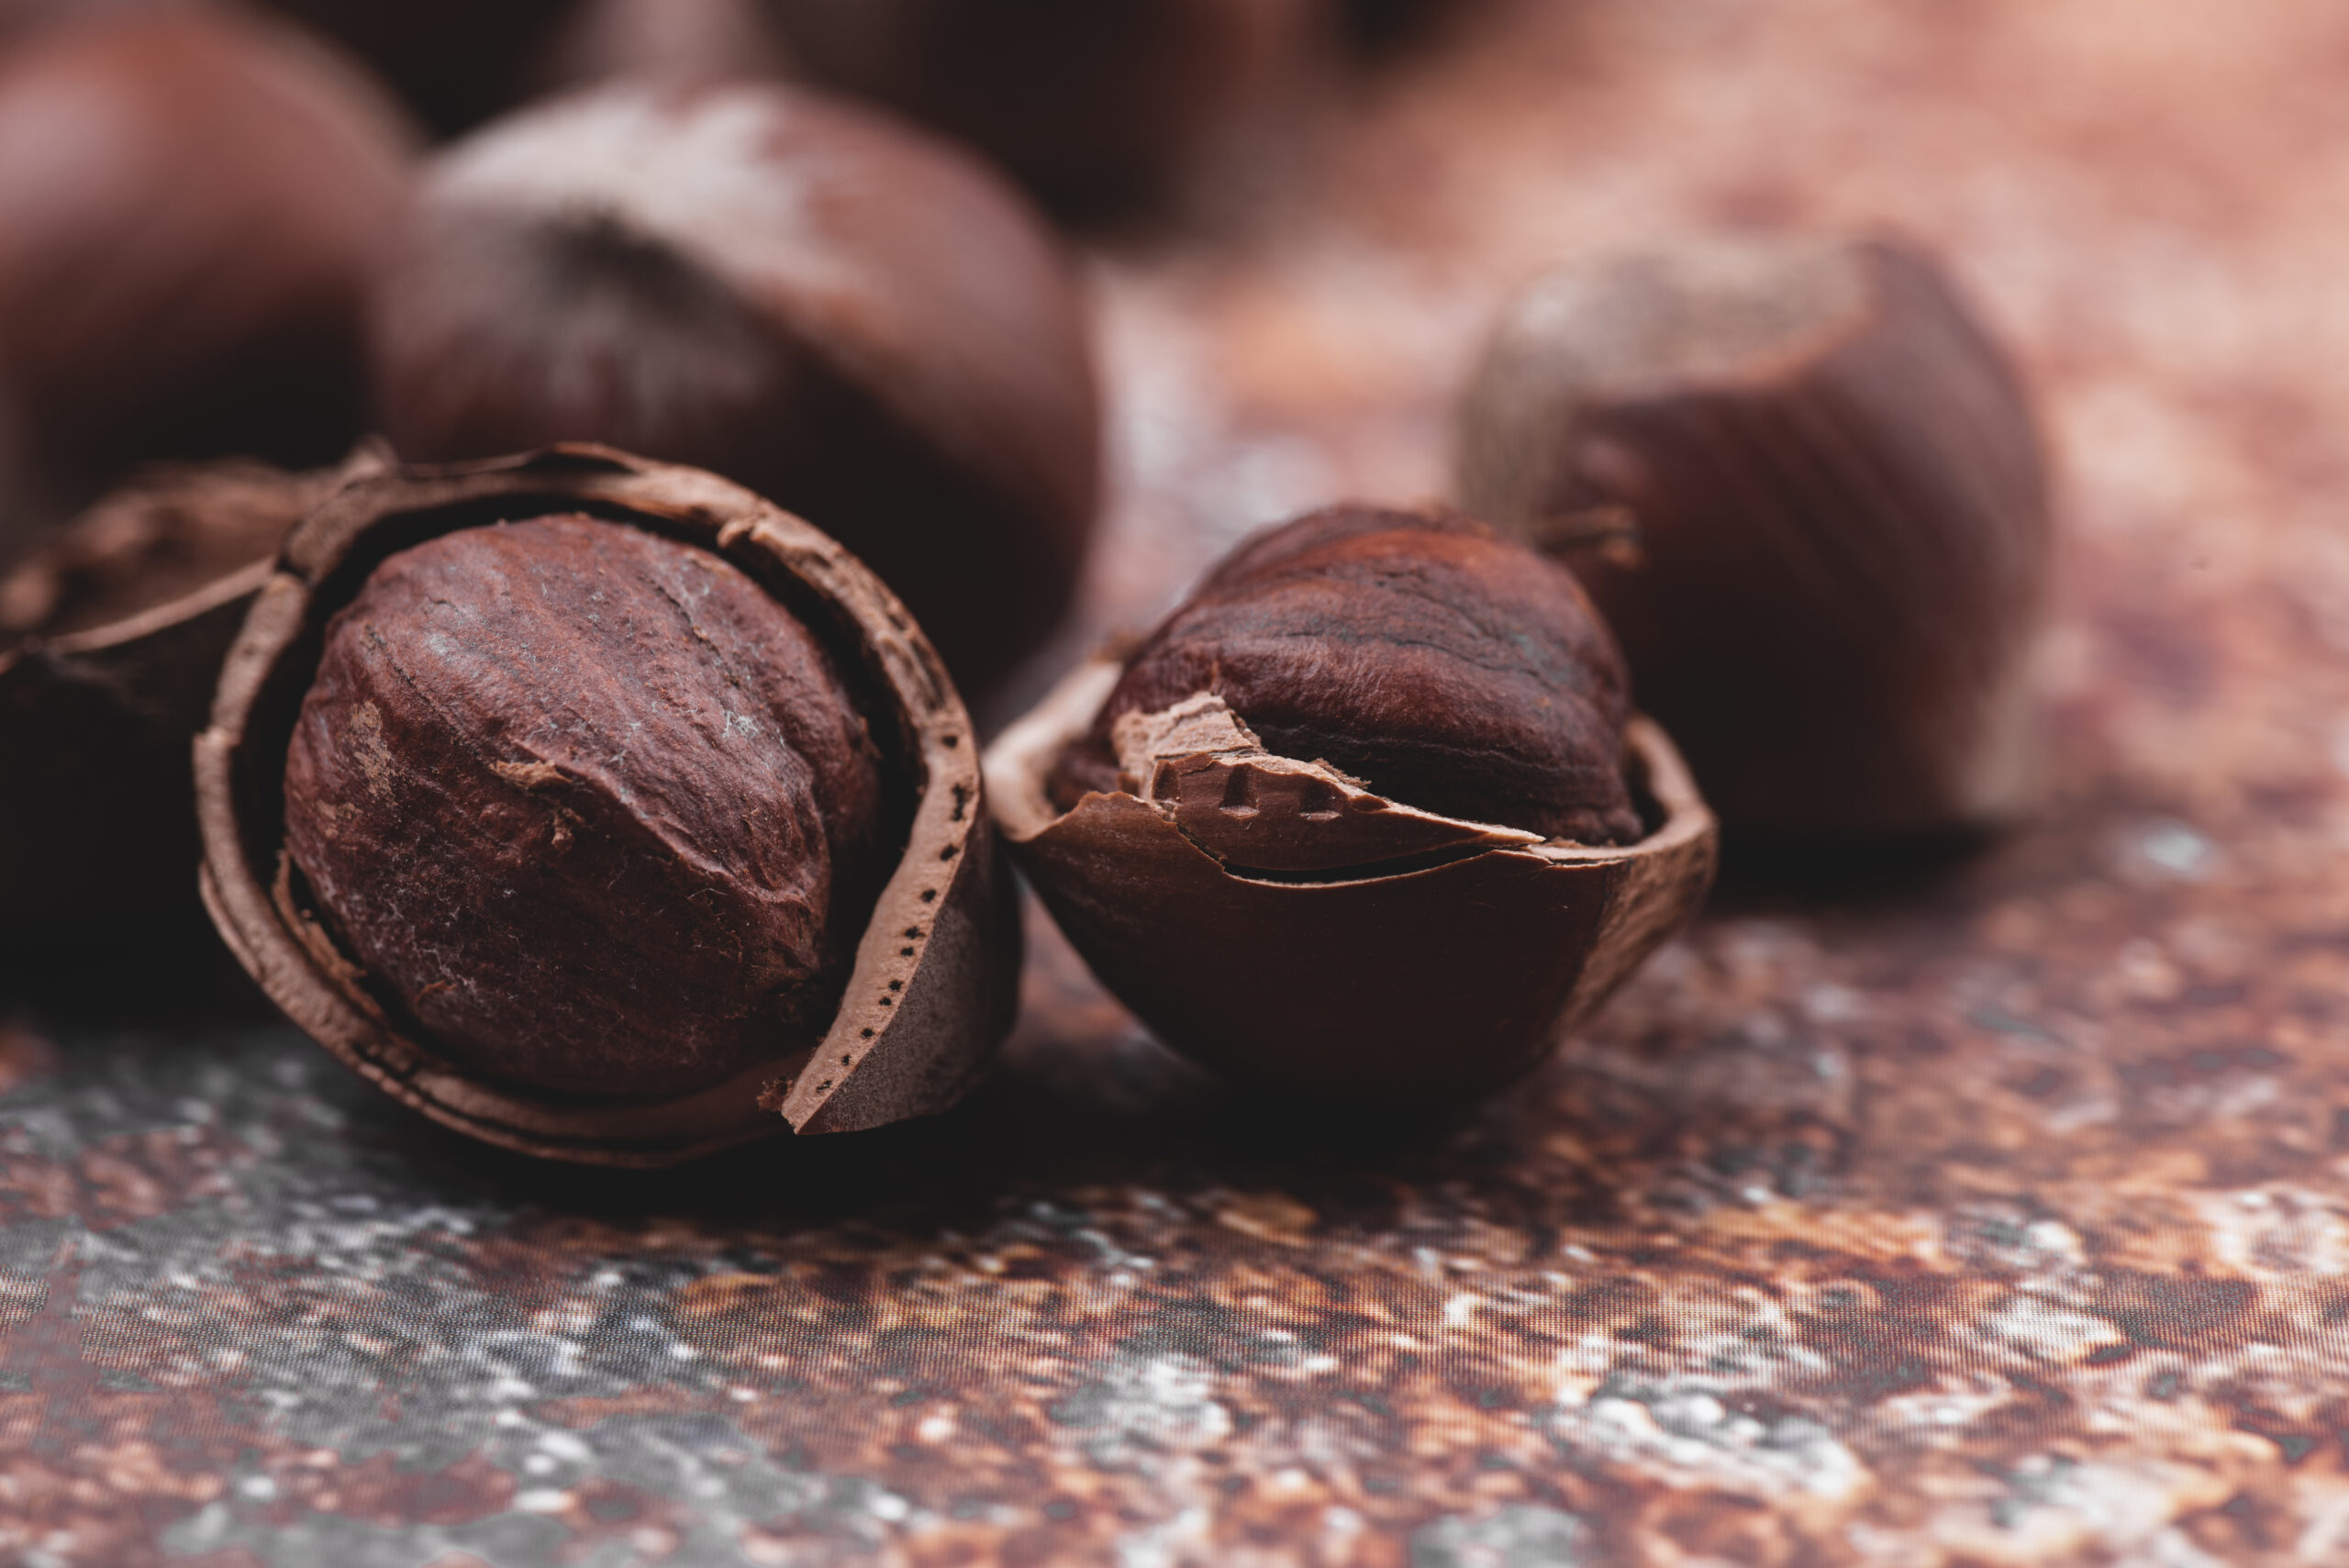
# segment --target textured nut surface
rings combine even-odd
[[[1167,710],[1197,693],[1214,693],[1277,757],[1326,762],[1384,796],[1426,812],[1587,843],[1627,843],[1641,835],[1620,766],[1630,695],[1620,652],[1568,573],[1472,521],[1341,506],[1311,514],[1246,541],[1138,650],[1083,740],[1065,755],[1053,781],[1054,798],[1065,810],[1085,791],[1118,788],[1115,732],[1119,718]]]
[[[1637,552],[1570,551],[1565,557],[1622,640],[1642,706],[1670,727],[1711,801],[1731,828],[1833,834],[1925,831],[1997,819],[2028,793],[2030,744],[2028,658],[2043,617],[2053,551],[2043,450],[2018,374],[1928,257],[1893,246],[1811,239],[1721,242],[1598,259],[1561,269],[1520,297],[1493,339],[1462,407],[1458,482],[1464,505],[1538,540],[1560,516],[1599,504],[1623,505],[1637,521]]]
[[[906,607],[861,562],[815,527],[716,475],[580,445],[450,468],[394,468],[345,484],[290,533],[222,665],[209,724],[193,746],[205,906],[237,961],[295,1024],[363,1080],[462,1134],[532,1154],[601,1164],[657,1167],[780,1132],[847,1132],[944,1110],[970,1089],[1009,1028],[1019,992],[1018,892],[990,829],[968,712]],[[558,1087],[504,1075],[420,1021],[384,977],[365,969],[291,858],[286,765],[332,622],[385,562],[428,542],[512,520],[584,516],[723,560],[804,622],[835,661],[884,760],[881,842],[870,906],[845,908],[842,851],[835,836],[829,931],[847,961],[830,1015],[796,1035],[772,1024],[729,1037],[757,1043],[734,1070],[701,1086],[592,1095],[565,1062]],[[762,959],[723,926],[740,894],[696,884],[690,852],[631,871],[659,896],[696,896],[718,914],[656,910],[593,953],[589,987],[641,968],[635,948],[683,950],[696,932],[721,936],[726,952],[695,950],[658,981],[663,1004],[722,1024],[754,989],[725,972]],[[509,764],[497,784],[569,790],[562,756],[483,747],[477,761]],[[556,673],[549,693],[601,722],[637,722],[641,695],[599,690],[579,698]],[[699,702],[732,633],[704,622],[714,645],[681,660],[681,688]],[[739,848],[749,799],[732,799],[690,828]],[[766,719],[759,686],[734,695],[718,680],[718,706],[739,717]],[[770,784],[747,770],[706,759],[700,773],[721,788]],[[586,810],[562,825],[579,846],[583,828],[638,832],[625,809],[615,823]],[[681,1083],[704,1070],[689,1041],[669,1060]],[[589,909],[620,910],[609,886],[582,890]],[[551,848],[560,817],[545,817],[538,855]],[[674,633],[677,611],[659,592],[658,620]],[[639,793],[645,824],[670,803]],[[741,612],[763,638],[764,609]],[[610,775],[632,788],[642,780],[621,767]],[[582,604],[573,620],[591,622],[602,612]],[[694,990],[715,964],[714,990]]]
[[[733,564],[641,529],[571,515],[461,530],[390,556],[332,623],[285,762],[286,834],[294,860],[355,958],[390,984],[451,1057],[495,1076],[584,1095],[674,1094],[716,1081],[774,1050],[778,1037],[822,1032],[873,895],[882,806],[881,760],[832,661],[806,627]]]

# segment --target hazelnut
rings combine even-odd
[[[381,460],[363,448],[342,469],[291,473],[243,459],[154,470],[105,498],[0,580],[0,950],[83,962],[116,951],[146,965],[217,951],[188,873],[199,857],[191,799],[188,745],[205,723],[219,667],[285,530],[340,483]]]
[[[806,516],[854,551],[906,598],[963,683],[983,689],[1046,636],[1071,599],[1094,514],[1097,412],[1083,319],[1065,259],[1013,193],[957,151],[854,108],[775,83],[663,87],[617,84],[513,117],[449,150],[427,172],[411,221],[382,276],[370,312],[375,388],[384,431],[411,461],[474,459],[563,439],[597,439],[718,471]]]
[[[1567,573],[1470,521],[1342,506],[1310,515],[1245,542],[1128,660],[1084,666],[988,751],[988,787],[1015,856],[1094,972],[1166,1041],[1236,1075],[1294,1087],[1399,1098],[1472,1095],[1527,1072],[1694,912],[1710,881],[1713,824],[1662,731],[1630,714],[1620,655]]]
[[[280,1006],[349,1065],[425,1114],[479,1138],[531,1152],[613,1164],[662,1164],[775,1130],[842,1131],[941,1108],[960,1095],[1009,1025],[1019,951],[1010,883],[986,831],[967,713],[905,609],[846,551],[806,523],[713,475],[586,446],[490,463],[394,472],[342,489],[293,533],[231,655],[196,760],[206,900],[231,947]]]
[[[1885,243],[1757,239],[1609,258],[1567,267],[1535,284],[1508,310],[1468,389],[1461,412],[1458,484],[1464,505],[1537,541],[1562,517],[1598,505],[1625,507],[1637,530],[1635,550],[1563,551],[1622,641],[1641,700],[1683,743],[1696,776],[1732,832],[1842,837],[1925,834],[1992,825],[2026,795],[2032,719],[2027,665],[2047,600],[2052,543],[2043,449],[2019,375],[1932,261]]]
[[[0,57],[0,416],[7,418],[12,495],[0,495],[2,563],[140,461],[248,453],[287,463],[330,462],[358,434],[361,395],[358,324],[362,274],[389,240],[406,177],[407,133],[386,101],[357,72],[292,30],[231,10],[170,6],[52,29]]]
[[[767,0],[794,53],[818,81],[882,101],[983,150],[1056,209],[1084,213],[1113,209],[1157,195],[1208,133],[1226,120],[1299,36],[1318,0]]]

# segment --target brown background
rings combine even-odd
[[[775,1147],[666,1178],[575,1174],[459,1146],[375,1099],[283,1029],[138,1029],[31,1008],[0,1032],[0,1556],[22,1562],[392,1565],[1063,1562],[1111,1564],[2264,1564],[2349,1559],[2349,12],[2303,0],[1494,0],[1482,24],[1411,68],[1321,87],[1239,146],[1181,235],[1121,239],[1094,260],[1120,488],[1085,636],[1144,618],[1241,529],[1340,493],[1407,500],[1443,489],[1446,400],[1502,294],[1554,256],[1721,226],[1890,228],[1938,247],[2030,368],[2065,474],[2065,576],[2045,665],[2052,713],[2047,806],[2034,825],[1974,862],[1835,895],[1732,891],[1551,1071],[1448,1127],[1344,1129],[1226,1095],[1155,1051],[1039,924],[1028,1016],[1004,1073],[952,1117],[865,1138]]]

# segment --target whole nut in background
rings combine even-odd
[[[188,746],[206,722],[221,663],[287,529],[341,483],[381,463],[380,454],[362,447],[340,469],[290,473],[243,459],[156,470],[111,494],[0,579],[0,947],[13,962],[100,967],[110,958],[144,973],[217,954],[216,940],[195,897],[192,871],[199,861]]]
[[[595,439],[715,470],[805,516],[852,550],[906,599],[964,685],[982,691],[1047,636],[1072,596],[1097,506],[1098,421],[1084,317],[1068,264],[1034,214],[991,173],[952,148],[858,109],[779,84],[662,88],[617,85],[553,103],[495,125],[446,152],[427,173],[409,227],[384,270],[370,312],[373,377],[384,432],[416,462],[481,458],[562,439]]]
[[[359,321],[362,277],[390,241],[407,174],[407,131],[387,99],[358,72],[293,29],[235,11],[186,6],[57,28],[0,56],[0,409],[15,425],[12,494],[0,495],[0,565],[141,461],[243,453],[293,464],[332,462],[357,436],[361,412]]]
[[[345,487],[295,530],[230,656],[196,762],[206,900],[230,946],[275,1002],[347,1064],[417,1110],[473,1136],[533,1153],[611,1164],[660,1164],[777,1131],[845,1131],[942,1108],[960,1095],[1009,1026],[1019,945],[1011,883],[985,819],[968,715],[934,654],[896,599],[842,548],[799,519],[712,474],[577,447],[466,467],[402,471]]]
[[[794,55],[818,81],[884,102],[977,148],[1006,168],[1050,206],[1084,214],[1125,207],[1157,195],[1204,140],[1252,94],[1306,36],[1319,0],[766,0]]]
[[[1661,729],[1629,715],[1620,656],[1565,573],[1474,523],[1345,506],[1314,514],[1242,543],[1129,660],[1085,665],[988,750],[990,795],[1018,862],[1094,972],[1164,1040],[1236,1076],[1324,1093],[1397,1098],[1457,1098],[1487,1090],[1529,1070],[1695,912],[1712,875],[1714,824]]]
[[[1891,244],[1792,239],[1726,241],[1592,260],[1553,272],[1516,300],[1494,337],[1461,406],[1457,483],[1464,506],[1538,541],[1554,520],[1610,503],[1629,510],[1637,549],[1562,551],[1622,641],[1641,704],[1669,727],[1729,831],[1849,837],[1918,834],[1995,825],[2027,798],[2032,731],[2029,661],[2045,612],[2053,547],[2044,456],[2019,374],[1929,259]]]

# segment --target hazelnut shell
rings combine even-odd
[[[803,1133],[854,1130],[946,1108],[967,1088],[1009,1027],[1016,1002],[1019,946],[1014,886],[986,819],[970,717],[932,649],[895,596],[842,547],[801,519],[715,475],[584,444],[494,462],[397,471],[343,489],[292,535],[227,661],[209,728],[195,743],[205,901],[237,957],[284,1012],[353,1071],[432,1119],[484,1140],[538,1155],[612,1165],[661,1166],[787,1129]],[[452,1065],[346,957],[303,903],[284,853],[281,787],[288,739],[328,620],[383,557],[423,539],[499,518],[574,511],[651,528],[716,552],[791,597],[868,684],[876,731],[896,721],[898,764],[915,774],[907,840],[857,947],[844,1000],[819,1044],[793,1048],[709,1089],[639,1103],[592,1101],[471,1077]]]
[[[1811,239],[1718,241],[1595,259],[1559,269],[1527,290],[1503,319],[1462,402],[1458,484],[1463,503],[1500,528],[1556,547],[1620,639],[1642,705],[1669,727],[1731,833],[1862,840],[1992,827],[2027,804],[2035,774],[2030,659],[2044,617],[2054,552],[2044,456],[2021,377],[1929,256],[1897,244]],[[1637,542],[1630,550],[1576,548],[1575,515],[1609,506],[1627,512]]]
[[[1384,1099],[1465,1097],[1501,1084],[1532,1068],[1697,910],[1714,873],[1716,826],[1668,739],[1653,722],[1634,717],[1627,732],[1627,770],[1652,830],[1629,847],[1592,849],[1545,842],[1529,832],[1441,817],[1375,795],[1326,764],[1268,755],[1219,698],[1204,695],[1120,728],[1121,770],[1140,789],[1088,793],[1065,815],[1052,807],[1045,785],[1056,757],[1085,730],[1121,673],[1118,662],[1099,659],[1081,667],[991,746],[985,762],[991,799],[1014,857],[1094,973],[1165,1041],[1233,1075],[1301,1090]]]
[[[345,479],[383,461],[364,447],[340,469],[289,473],[241,460],[159,470],[109,495],[0,581],[0,946],[19,956],[28,951],[135,948],[141,962],[163,959],[155,943],[193,953],[217,951],[187,876],[198,858],[187,747],[207,719],[216,678],[285,530]]]

